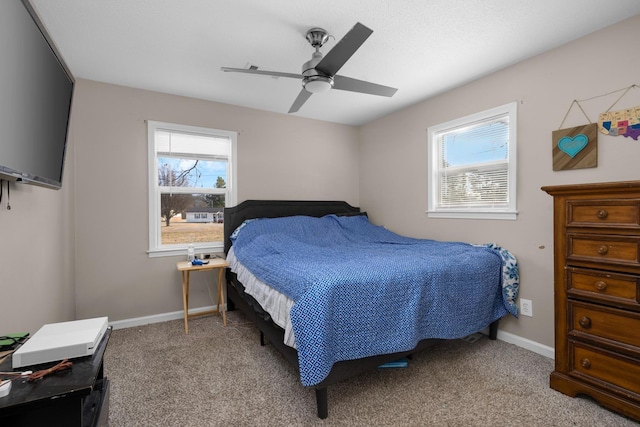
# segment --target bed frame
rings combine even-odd
[[[232,208],[224,208],[224,251],[226,255],[231,247],[230,234],[247,219],[260,218],[272,218],[297,215],[320,217],[329,214],[355,215],[361,213],[359,208],[342,201],[294,201],[272,200],[248,200]],[[260,332],[260,343],[265,346],[265,338],[298,368],[298,355],[295,349],[284,344],[284,330],[273,323],[268,315],[251,296],[245,294],[243,285],[238,281],[236,274],[226,269],[227,289],[227,310],[239,309],[251,320],[255,322]],[[328,399],[327,386],[376,368],[382,364],[405,357],[434,345],[443,340],[435,339],[427,339],[419,342],[415,348],[408,351],[374,356],[356,360],[337,362],[323,381],[315,386],[318,417],[323,419],[328,416]],[[498,320],[490,325],[489,337],[493,340],[497,338]]]

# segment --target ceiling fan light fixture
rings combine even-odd
[[[322,76],[319,75],[315,76],[306,77],[303,81],[303,86],[308,92],[313,93],[323,93],[327,92],[331,90],[333,86],[333,78],[328,76]]]

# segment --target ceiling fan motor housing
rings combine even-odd
[[[315,67],[320,62],[323,57],[322,53],[318,51],[316,46],[316,51],[312,55],[312,59],[304,63],[302,69],[302,77],[303,75],[302,85],[308,92],[316,93],[327,92],[333,88],[334,82],[333,77],[324,74],[317,71]]]

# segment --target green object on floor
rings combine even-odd
[[[13,349],[17,344],[21,344],[29,336],[29,332],[23,332],[19,333],[13,333],[0,336],[0,350],[6,350]]]

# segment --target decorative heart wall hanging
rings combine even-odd
[[[587,146],[588,142],[588,137],[583,134],[579,134],[573,137],[566,136],[559,139],[557,146],[560,150],[568,155],[573,158],[582,150]]]
[[[597,124],[593,123],[586,125],[552,131],[552,138],[553,148],[552,152],[553,158],[553,170],[555,171],[597,167],[597,135],[598,133]]]

